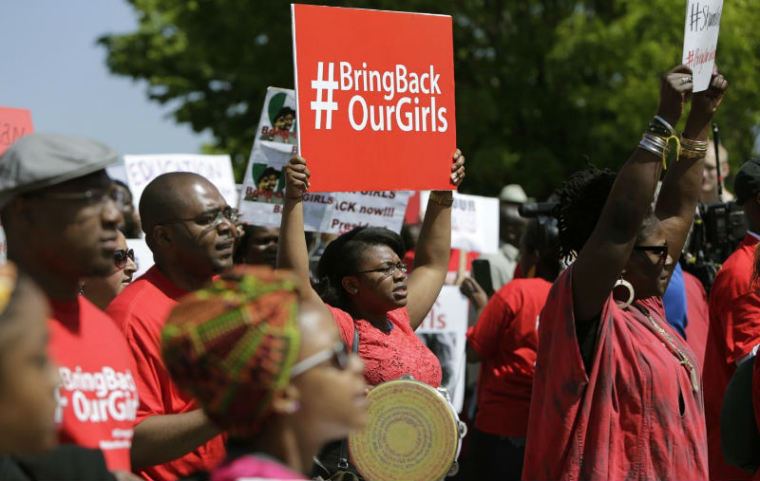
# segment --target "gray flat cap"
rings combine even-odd
[[[36,190],[61,183],[96,172],[117,161],[119,155],[107,146],[85,138],[52,134],[34,133],[22,137],[8,148],[0,158],[0,207],[4,206],[14,197],[19,194]]]

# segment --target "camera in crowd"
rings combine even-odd
[[[722,264],[736,249],[748,230],[748,225],[742,207],[733,202],[718,202],[707,204],[699,203],[690,237],[682,257],[682,267],[700,280],[708,293],[716,275]]]

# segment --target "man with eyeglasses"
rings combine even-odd
[[[60,442],[103,450],[108,469],[130,471],[130,449],[138,401],[128,347],[121,333],[110,318],[79,293],[79,279],[86,276],[106,276],[112,272],[117,242],[117,225],[121,221],[120,214],[108,193],[111,181],[103,168],[117,160],[117,154],[102,144],[82,138],[47,134],[30,134],[17,141],[0,158],[0,217],[6,232],[9,258],[36,281],[49,298],[51,311],[48,327],[50,336],[49,347],[51,357],[58,366],[61,382],[56,394],[59,402],[56,414]]]
[[[174,480],[201,470],[208,471],[224,459],[225,451],[222,436],[191,397],[180,391],[171,380],[162,361],[160,332],[171,310],[181,297],[206,285],[213,277],[232,266],[238,213],[228,205],[216,187],[205,178],[193,173],[181,172],[161,175],[148,184],[142,194],[139,209],[146,242],[153,253],[155,265],[120,293],[106,310],[123,329],[135,361],[136,379],[140,399],[132,453],[133,468],[146,479]]]

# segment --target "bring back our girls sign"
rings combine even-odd
[[[294,55],[300,152],[312,172],[311,192],[452,189],[450,179],[452,156],[456,148],[452,22],[450,16],[303,5],[292,5]]]

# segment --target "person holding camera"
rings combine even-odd
[[[755,355],[760,344],[760,294],[751,286],[754,264],[755,249],[760,239],[760,159],[751,159],[740,167],[735,180],[736,203],[743,207],[749,228],[742,242],[723,264],[716,276],[709,296],[710,314],[710,327],[708,335],[703,376],[705,388],[705,410],[708,438],[710,479],[751,479],[751,474],[727,463],[721,450],[720,419],[724,395],[729,382],[738,365]]]

